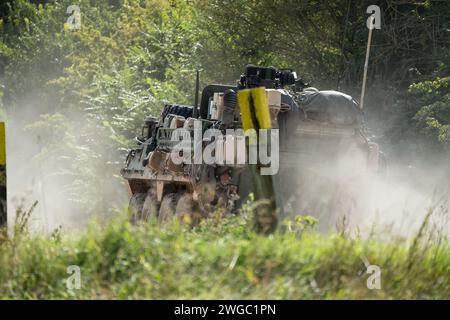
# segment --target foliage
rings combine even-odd
[[[43,122],[58,117],[64,124],[63,139],[42,139],[45,143],[43,150],[59,151],[31,158],[51,162],[50,156],[58,155],[68,162],[53,163],[57,170],[75,178],[65,187],[82,199],[82,211],[98,211],[91,206],[100,198],[106,199],[97,208],[107,204],[107,197],[97,186],[107,184],[112,180],[120,184],[117,174],[145,115],[158,115],[164,102],[193,103],[194,69],[202,69],[201,84],[216,82],[233,83],[246,63],[295,68],[303,78],[319,87],[341,89],[357,97],[359,93],[367,33],[365,12],[368,5],[379,4],[382,12],[382,29],[375,30],[369,68],[367,114],[380,122],[372,130],[390,137],[383,142],[403,142],[424,145],[423,155],[430,154],[426,148],[433,146],[433,151],[448,150],[448,90],[449,60],[449,3],[440,1],[401,3],[390,1],[358,1],[343,0],[325,1],[305,0],[261,1],[113,0],[107,1],[79,0],[58,0],[42,1],[8,0],[0,6],[0,114],[8,119],[18,119],[16,128],[24,127],[29,137],[45,136]],[[67,6],[79,4],[81,12],[81,29],[72,31],[67,24]],[[96,185],[87,193],[82,182],[83,177]],[[48,126],[59,125],[51,121]],[[69,159],[83,160],[75,163]]]
[[[190,230],[175,222],[163,228],[155,222],[133,226],[120,217],[104,228],[93,225],[84,233],[76,237],[62,236],[57,232],[52,236],[31,236],[24,232],[0,245],[0,298],[53,299],[91,298],[110,299],[122,298],[173,299],[193,299],[197,298],[222,299],[332,299],[353,298],[422,299],[448,299],[450,290],[448,258],[450,250],[447,238],[429,240],[425,230],[411,243],[400,240],[386,242],[372,238],[364,240],[335,235],[321,235],[314,232],[291,230],[277,233],[271,237],[260,236],[250,231],[248,215],[205,220],[201,226]],[[381,267],[381,290],[369,290],[366,285],[367,278],[365,262],[377,265]],[[81,289],[68,290],[66,286],[68,265],[79,265],[81,273]]]
[[[21,167],[30,175],[40,173],[44,181],[58,178],[58,198],[68,198],[77,208],[77,217],[108,211],[125,202],[118,172],[145,115],[157,116],[164,102],[193,103],[194,71],[200,68],[202,85],[213,82],[233,83],[247,63],[295,68],[303,78],[322,89],[338,89],[359,97],[367,36],[366,7],[372,4],[380,5],[382,12],[382,30],[375,30],[369,68],[367,111],[369,118],[379,120],[373,128],[380,127],[379,134],[389,137],[381,141],[400,149],[401,145],[413,145],[412,152],[426,157],[449,150],[450,101],[449,76],[450,3],[446,1],[409,1],[297,0],[263,1],[113,0],[104,1],[84,0],[7,0],[0,3],[0,116],[15,125],[8,133],[25,145],[27,165]],[[344,235],[321,235],[311,231],[317,222],[309,216],[289,221],[272,237],[260,237],[249,230],[250,207],[240,217],[224,218],[218,215],[189,230],[175,223],[160,229],[155,223],[133,226],[120,217],[104,228],[93,224],[88,231],[77,236],[61,235],[59,228],[50,236],[28,234],[25,228],[31,211],[21,210],[13,239],[0,233],[0,298],[377,298],[450,298],[448,237],[442,236],[437,239],[419,234],[414,242],[351,239]],[[366,286],[365,260],[382,267],[382,290],[368,290]],[[79,265],[82,272],[82,290],[69,291],[65,285],[68,265]],[[81,30],[71,30],[67,24],[67,6],[78,4],[81,10]]]
[[[413,118],[417,121],[417,125],[425,135],[431,138],[432,143],[436,144],[437,143],[442,145],[448,149],[450,145],[450,77],[446,77],[442,78],[438,77],[435,80],[422,82],[411,85],[409,91],[419,97],[422,105]]]
[[[196,14],[192,7],[185,1],[113,1],[102,2],[86,0],[77,1],[81,11],[81,30],[70,30],[66,22],[68,16],[66,9],[73,1],[51,1],[37,6],[24,0],[8,1],[1,16],[0,53],[0,105],[5,111],[7,119],[16,121],[12,134],[27,137],[23,144],[38,144],[38,153],[29,155],[44,171],[44,176],[37,179],[63,181],[63,193],[58,196],[67,198],[76,205],[78,214],[87,215],[101,208],[112,207],[110,199],[116,199],[115,205],[124,199],[124,190],[119,186],[122,182],[118,175],[127,151],[131,146],[144,118],[151,114],[156,116],[161,109],[164,102],[188,103],[192,100],[193,74],[196,67],[195,53],[198,47],[198,38],[201,34],[191,22]]]

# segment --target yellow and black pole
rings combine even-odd
[[[241,115],[243,128],[246,136],[249,136],[248,142],[249,158],[251,152],[256,150],[258,156],[260,148],[268,146],[261,145],[262,141],[259,137],[260,130],[265,129],[269,132],[272,127],[266,92],[264,87],[257,88],[238,90],[238,99]],[[272,176],[261,174],[261,164],[257,155],[255,164],[249,161],[249,167],[251,172],[255,198],[256,202],[255,213],[255,221],[257,232],[265,234],[271,233],[275,230],[277,223],[277,219],[275,197]]]
[[[6,183],[6,151],[5,128],[5,123],[0,121],[0,227],[6,227],[7,223],[7,216]]]

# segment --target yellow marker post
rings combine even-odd
[[[238,93],[238,100],[240,108],[242,120],[243,127],[244,131],[251,129],[259,130],[260,129],[271,129],[272,127],[269,108],[267,100],[266,92],[264,87],[257,88],[240,90]]]
[[[247,148],[253,148],[252,141],[257,141],[257,149],[259,152],[259,129],[272,129],[270,113],[266,92],[264,87],[238,90],[238,101],[240,109],[243,129],[246,135],[250,132],[256,132],[256,139],[251,139]],[[277,224],[276,206],[275,201],[275,196],[272,177],[268,175],[261,175],[260,172],[261,165],[258,159],[257,164],[249,164],[250,169],[252,176],[254,191],[256,202],[255,214],[256,220],[256,227],[258,232],[266,234],[273,232]]]
[[[5,127],[5,123],[0,121],[0,227],[5,227],[7,224],[7,210],[6,189],[6,150]]]
[[[0,122],[0,165],[6,165],[6,157],[5,130],[5,124],[4,122]]]

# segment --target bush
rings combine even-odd
[[[84,234],[74,237],[57,235],[49,236],[21,234],[0,244],[0,299],[88,298],[112,299],[119,298],[173,299],[205,298],[210,299],[336,299],[347,298],[428,299],[450,299],[449,263],[450,250],[447,238],[428,240],[424,227],[413,242],[401,240],[383,241],[370,238],[365,240],[348,238],[335,234],[325,235],[307,231],[303,226],[298,229],[289,228],[270,237],[259,236],[250,230],[249,215],[206,219],[198,228],[190,229],[175,222],[163,228],[153,221],[134,226],[121,217],[102,228],[94,223]],[[368,276],[365,264],[373,264],[381,267],[381,290],[369,290],[366,285]],[[72,265],[80,266],[81,275],[81,288],[70,290],[66,288],[67,268]]]

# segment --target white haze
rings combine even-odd
[[[60,145],[64,145],[64,136],[59,137],[55,134],[52,138],[53,142],[46,141],[33,134],[33,130],[26,130],[27,126],[39,120],[39,116],[30,104],[9,115],[6,120],[7,158],[7,179],[8,223],[10,227],[15,221],[17,210],[28,211],[36,200],[37,204],[32,213],[30,219],[30,226],[33,231],[40,232],[50,232],[61,227],[65,230],[82,228],[93,218],[107,219],[113,216],[117,208],[121,208],[125,205],[127,197],[127,191],[123,183],[117,178],[118,172],[110,166],[99,167],[97,163],[87,162],[88,170],[92,172],[98,172],[100,177],[110,177],[109,182],[96,190],[102,199],[108,199],[109,207],[95,212],[81,203],[81,201],[91,195],[86,193],[93,189],[88,185],[92,179],[84,181],[86,189],[80,188],[80,193],[74,195],[70,188],[73,181],[71,174],[78,159],[67,157],[64,148],[54,156],[40,156],[42,150],[46,151],[54,146],[54,141],[62,140]],[[72,114],[66,115],[70,122],[69,131],[76,141],[82,141],[82,134],[85,123],[83,116]],[[102,147],[102,135],[100,132],[92,138],[98,139],[98,147],[96,151],[108,159],[117,157]],[[116,161],[123,162],[123,158]]]
[[[390,159],[387,177],[378,176],[357,167],[353,155],[343,155],[337,161],[319,172],[322,178],[299,174],[293,177],[293,172],[288,172],[288,176],[295,179],[295,187],[281,181],[284,188],[297,188],[297,194],[294,201],[284,199],[284,205],[291,214],[302,214],[318,216],[324,230],[334,229],[344,214],[347,219],[349,229],[368,235],[373,229],[377,232],[389,232],[396,235],[409,236],[417,230],[429,210],[435,210],[433,217],[442,229],[448,229],[448,209],[450,200],[449,183],[449,164],[445,159],[428,166],[414,166],[414,159],[408,162]],[[128,194],[124,185],[117,176],[119,167],[107,166],[101,167],[93,163],[90,171],[99,172],[109,183],[104,184],[99,192],[109,205],[100,212],[93,212],[80,209],[79,200],[87,195],[80,192],[78,199],[67,193],[67,187],[72,182],[71,177],[57,174],[65,169],[69,170],[77,160],[61,157],[42,159],[35,158],[42,148],[48,147],[47,141],[40,141],[28,131],[23,130],[25,126],[38,119],[38,113],[30,105],[7,117],[7,148],[8,218],[10,225],[14,220],[17,208],[29,208],[35,200],[39,202],[32,215],[32,223],[34,229],[49,232],[60,226],[66,229],[82,227],[94,216],[111,217],[114,213],[113,208],[124,208],[127,203]],[[101,148],[101,140],[96,151],[106,158],[123,164],[122,156]],[[81,128],[84,122],[82,116],[72,114],[70,120]],[[76,136],[83,130],[73,130],[72,134]],[[92,139],[102,139],[102,134],[97,134]],[[353,209],[347,211],[349,198]],[[344,202],[338,199],[344,194]]]
[[[450,167],[446,159],[436,160],[430,165],[418,165],[416,159],[411,159],[407,161],[389,158],[386,174],[380,175],[366,168],[364,161],[360,161],[353,153],[343,152],[337,159],[331,160],[326,157],[326,150],[321,150],[323,154],[309,163],[296,164],[297,169],[289,168],[276,179],[276,188],[278,193],[286,194],[295,189],[295,194],[288,199],[279,197],[277,201],[285,203],[285,214],[292,217],[298,214],[304,214],[319,218],[319,230],[326,231],[345,230],[355,235],[367,236],[374,233],[379,235],[409,237],[414,235],[422,224],[427,214],[432,212],[430,222],[447,234],[449,229],[450,185],[449,177]]]

